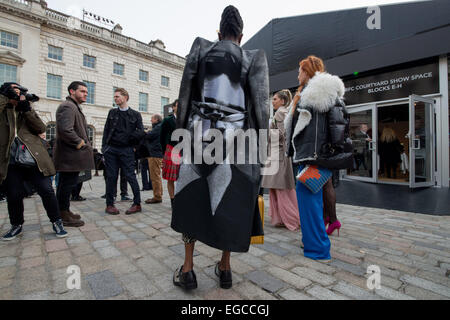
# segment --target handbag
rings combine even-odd
[[[259,210],[261,217],[262,225],[264,229],[264,199],[262,195],[258,196],[258,202]],[[264,243],[264,236],[256,236],[251,238],[251,244],[254,245],[263,245]]]
[[[325,168],[321,168],[317,166],[313,165],[308,165],[297,175],[297,180],[304,184],[313,194],[317,194],[319,192],[332,176],[332,171]]]
[[[346,139],[342,150],[338,150],[330,146],[330,144],[325,145],[323,149],[327,149],[320,153],[320,155],[317,160],[314,161],[314,164],[320,167],[332,170],[344,170],[353,168],[354,155],[352,151],[353,149],[352,143],[350,139]]]
[[[25,144],[23,144],[21,140],[16,137],[14,141],[15,146],[12,149],[12,164],[19,166],[26,167],[33,167],[37,166],[36,160],[33,157],[29,151]]]

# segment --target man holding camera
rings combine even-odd
[[[24,205],[23,200],[25,196],[24,187],[24,182],[28,181],[33,184],[42,200],[46,211],[57,237],[62,238],[67,237],[67,233],[64,229],[60,214],[56,197],[53,190],[50,177],[56,174],[53,163],[39,135],[46,132],[45,125],[31,106],[30,102],[35,102],[39,100],[37,96],[28,94],[26,89],[15,83],[4,83],[0,89],[0,182],[6,190],[9,217],[12,226],[8,233],[2,237],[2,241],[10,241],[22,234],[22,227],[24,223]]]
[[[74,214],[70,210],[70,199],[72,191],[78,184],[79,173],[86,170],[93,170],[95,167],[94,162],[93,149],[88,138],[87,122],[81,108],[81,104],[86,102],[88,93],[87,85],[82,82],[72,82],[68,88],[69,95],[63,103],[59,107],[56,113],[56,143],[54,153],[54,160],[56,169],[59,174],[59,181],[57,191],[57,196],[64,225],[68,227],[82,227],[84,223],[79,215]]]
[[[142,118],[141,114],[128,106],[129,94],[125,89],[117,88],[114,94],[114,101],[119,107],[111,110],[108,115],[104,129],[103,140],[103,147],[102,151],[105,157],[106,183],[106,201],[107,207],[105,212],[111,215],[116,215],[120,214],[119,210],[114,206],[114,198],[116,191],[119,169],[121,169],[132,189],[134,197],[132,207],[126,211],[127,215],[135,214],[142,211],[141,204],[140,188],[136,178],[135,167],[135,148],[144,137],[145,135]]]

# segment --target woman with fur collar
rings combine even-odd
[[[331,110],[337,105],[341,105],[345,91],[345,87],[341,79],[325,72],[325,68],[322,60],[314,56],[311,56],[300,62],[299,77],[300,86],[285,122],[289,154],[293,159],[294,164],[300,165],[300,171],[307,165],[314,165],[319,157],[326,152],[326,147],[332,142],[344,143],[344,135],[337,137],[338,130],[330,130],[328,119]],[[301,182],[297,182],[297,192],[305,256],[314,260],[327,261],[331,259],[330,252],[331,243],[326,232],[323,217],[324,208],[323,197],[323,190],[314,195]]]

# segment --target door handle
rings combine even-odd
[[[413,144],[412,149],[415,150],[420,150],[421,148],[421,143],[420,139],[413,139],[412,142],[413,140]]]
[[[373,142],[369,142],[369,151],[374,151],[376,150],[376,146],[375,142],[371,141]]]

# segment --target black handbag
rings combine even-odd
[[[352,144],[350,139],[346,139],[343,150],[339,150],[332,148],[328,143],[325,147],[325,152],[322,152],[318,158],[315,162],[318,166],[328,169],[333,170],[342,170],[349,169],[353,168],[354,156],[352,152],[351,153],[352,148]]]
[[[13,145],[11,149],[12,154],[11,155],[12,164],[19,166],[31,168],[37,166],[36,160],[33,157],[28,149],[25,144],[23,144],[21,140],[16,137],[14,141]]]

